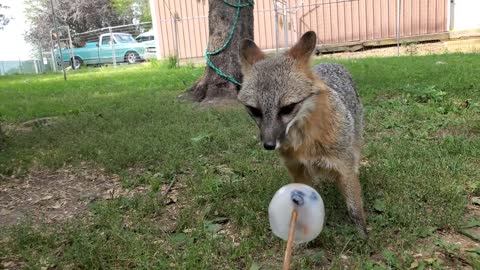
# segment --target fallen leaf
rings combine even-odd
[[[434,258],[430,258],[423,260],[427,263],[431,265],[432,264],[436,261],[435,260]]]
[[[425,238],[432,235],[437,229],[437,228],[432,226],[428,226],[428,227],[420,229],[418,233],[418,236],[422,238]]]
[[[228,175],[233,174],[233,169],[232,169],[226,165],[220,165],[216,167],[217,172],[223,175]]]
[[[11,213],[12,211],[5,209],[1,209],[0,211],[0,215],[7,215]]]
[[[41,201],[48,200],[54,197],[50,195],[46,195],[48,196],[44,196],[44,197],[39,200]]]
[[[47,209],[58,209],[62,207],[63,205],[63,203],[61,202],[56,203],[55,205],[47,207],[49,208]]]
[[[252,270],[259,270],[260,268],[260,266],[255,262],[254,261],[249,269]]]
[[[186,234],[182,233],[178,233],[174,235],[171,239],[175,242],[182,242],[186,240],[187,238]]]
[[[168,195],[167,196],[167,200],[166,198],[165,204],[169,205],[170,204],[176,203],[177,201],[177,196],[174,194],[170,194]]]
[[[467,229],[462,229],[464,230],[460,230],[460,234],[461,233],[466,236],[474,240],[479,241],[480,241],[480,235],[470,231]]]
[[[205,139],[208,139],[212,136],[209,134],[202,134],[204,135],[200,135],[196,137],[191,138],[191,141],[195,143],[197,143]]]
[[[409,268],[410,269],[415,269],[419,266],[419,262],[416,260],[412,262]]]
[[[194,230],[191,228],[187,228],[183,230],[183,233],[190,233]]]
[[[382,200],[379,199],[375,200],[375,201],[373,206],[376,211],[380,212],[384,212],[386,208],[385,202]]]
[[[463,228],[467,228],[480,227],[480,219],[472,218],[463,225],[462,226]]]
[[[7,268],[15,266],[15,263],[13,261],[10,261],[2,263],[2,266],[5,268]]]
[[[224,224],[228,222],[229,220],[229,218],[225,217],[216,217],[218,218],[214,218],[212,221],[212,223]]]
[[[472,197],[471,202],[472,200],[472,204],[476,205],[480,205],[480,197]]]
[[[109,200],[117,198],[119,196],[116,191],[115,188],[111,188],[107,190],[102,197],[107,200]]]
[[[220,224],[209,224],[206,226],[206,230],[213,233],[216,233],[222,229],[222,225]]]

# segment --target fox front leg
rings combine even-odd
[[[361,186],[359,181],[358,174],[351,172],[345,173],[341,172],[337,172],[336,177],[336,181],[345,199],[348,211],[350,217],[354,223],[362,238],[366,239],[368,238],[368,234],[366,226],[366,219],[364,210],[363,205]]]
[[[293,178],[295,183],[300,183],[305,184],[311,186],[313,185],[313,179],[308,171],[304,165],[299,162],[295,160],[289,159],[284,159],[285,166],[286,166],[290,174]]]

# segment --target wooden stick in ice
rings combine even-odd
[[[298,212],[297,214],[297,209],[294,208],[292,212],[288,237],[287,245],[285,253],[283,270],[288,270],[289,268],[292,251],[293,241],[295,232],[295,228]]]

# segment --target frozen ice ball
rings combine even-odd
[[[290,226],[292,211],[296,208],[298,213],[296,223],[294,238],[294,243],[298,244],[308,242],[314,239],[319,235],[323,228],[325,212],[322,198],[317,191],[308,185],[296,183],[292,183],[284,186],[276,192],[271,201],[268,209],[270,225],[273,233],[283,240],[287,240]]]

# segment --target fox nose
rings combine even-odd
[[[276,147],[276,142],[264,142],[264,144],[263,145],[266,150],[274,150]]]

